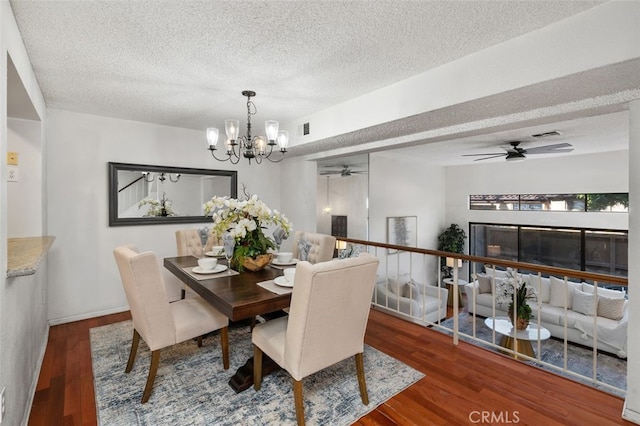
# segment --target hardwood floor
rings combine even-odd
[[[381,405],[375,410],[358,421],[355,425],[434,425],[497,424],[547,425],[632,425],[620,418],[623,405],[622,399],[529,366],[509,358],[463,342],[456,346],[452,345],[451,338],[433,330],[412,324],[372,309],[365,342],[425,373],[426,377]],[[131,319],[127,312],[51,327],[49,339],[28,424],[34,426],[47,425],[93,425],[97,424],[89,342],[89,328]]]

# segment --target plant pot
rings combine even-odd
[[[263,269],[269,264],[272,259],[273,255],[269,253],[260,255],[254,258],[246,257],[243,260],[242,265],[244,269],[251,271],[258,271]]]
[[[526,330],[529,324],[530,320],[525,318],[519,317],[517,317],[516,320],[515,326],[516,330],[521,331]],[[507,315],[509,315],[509,319],[513,324],[513,313],[511,312]]]

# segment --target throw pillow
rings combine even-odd
[[[593,316],[595,312],[595,302],[594,295],[589,293],[584,292],[579,290],[574,290],[573,294],[572,303],[572,310],[579,313],[589,316]]]
[[[602,296],[610,298],[619,299],[625,299],[625,291],[622,291],[603,288],[605,287],[598,286],[597,291],[598,297]],[[582,291],[593,294],[594,292],[594,286],[583,282],[582,285]]]
[[[298,259],[301,261],[307,261],[309,256],[309,252],[311,247],[311,245],[304,236],[304,233],[300,238],[298,242]]]
[[[598,301],[597,312],[598,316],[615,320],[619,320],[623,318],[624,312],[626,305],[627,301],[626,299],[612,298],[602,296],[598,296]]]
[[[421,295],[419,287],[419,285],[412,280],[411,280],[405,284],[403,288],[402,296],[408,298],[410,298],[414,300],[419,301],[421,300]]]
[[[529,274],[529,282],[530,286],[534,288],[539,297],[540,303],[550,303],[550,279],[545,277],[541,277],[536,274]]]
[[[485,265],[485,270],[487,275],[491,277],[502,278],[508,278],[509,276],[507,271],[503,270],[495,269],[488,265]]]
[[[479,293],[492,293],[492,278],[484,274],[478,274],[477,276]]]
[[[566,282],[562,279],[551,276],[550,279],[550,300],[548,304],[559,307],[567,307],[567,309],[572,309],[573,291],[582,289],[581,283],[572,282],[570,281]]]

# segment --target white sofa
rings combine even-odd
[[[382,307],[408,316],[417,320],[434,323],[446,317],[448,290],[444,288],[418,283],[407,277],[402,278],[378,278],[373,298],[374,304]]]
[[[540,325],[548,329],[553,337],[563,340],[565,336],[565,307],[566,309],[566,337],[568,341],[593,348],[593,337],[596,333],[597,349],[615,354],[621,358],[626,358],[627,340],[628,303],[625,292],[597,287],[597,300],[594,295],[594,287],[586,283],[568,282],[555,277],[544,278],[531,274],[521,274],[520,276],[528,285],[536,290],[537,300],[529,301],[533,312],[532,322],[538,323],[538,315],[540,319]],[[473,281],[465,286],[469,313],[485,317],[507,316],[507,307],[494,302],[495,285],[508,277],[506,271],[487,269],[486,274],[478,274]]]

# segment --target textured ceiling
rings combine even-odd
[[[203,129],[213,124],[220,127],[225,118],[245,119],[245,101],[239,93],[248,88],[257,91],[258,123],[270,118],[287,121],[307,115],[576,14],[604,2],[583,0],[577,1],[273,1],[36,1],[10,0],[11,5],[48,107],[188,128]]]

